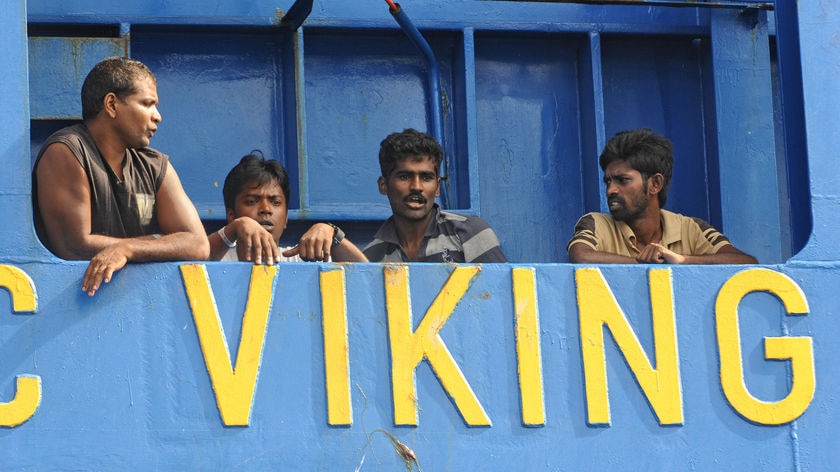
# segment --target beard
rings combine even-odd
[[[640,194],[630,200],[631,205],[628,206],[625,198],[616,196],[608,198],[609,209],[612,216],[615,220],[630,223],[640,218],[645,212],[649,204],[644,194]],[[613,202],[620,204],[615,207],[611,206]]]

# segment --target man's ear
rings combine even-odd
[[[227,210],[226,208],[226,215],[227,223],[231,223],[235,218],[235,214],[233,210],[228,208]]]
[[[664,183],[664,177],[661,173],[657,173],[649,177],[648,189],[648,193],[652,195],[657,195],[662,190]]]
[[[378,186],[380,194],[385,195],[387,195],[387,192],[388,188],[386,179],[382,176],[381,175],[378,179]]]
[[[114,92],[107,93],[103,99],[103,110],[112,118],[114,118],[116,114],[116,103],[119,99]]]
[[[442,181],[441,177],[438,176],[436,180],[437,181],[437,185],[435,193],[435,196],[436,198],[440,196],[440,192],[441,182]]]

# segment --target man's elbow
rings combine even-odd
[[[205,261],[209,259],[210,253],[210,247],[208,239],[204,236],[199,236],[197,240],[195,251],[195,259]]]
[[[54,246],[50,248],[50,249],[53,254],[61,259],[66,260],[89,260],[92,258],[88,255],[77,251],[70,250],[72,249],[67,246]]]
[[[589,250],[581,244],[573,244],[567,248],[568,259],[570,263],[586,263],[592,261],[586,256],[591,252],[596,252],[593,250]]]
[[[210,245],[207,236],[202,233],[198,233],[192,232],[189,239],[189,243],[185,246],[185,250],[183,255],[185,260],[207,261],[210,256]]]
[[[742,251],[741,250],[730,245],[725,247],[722,251],[723,253],[727,253],[731,259],[730,263],[739,264],[758,264],[758,260],[753,256]]]
[[[44,241],[44,245],[56,256],[65,260],[90,260],[97,251],[83,238],[79,239],[68,235],[66,237],[52,238],[48,241]]]

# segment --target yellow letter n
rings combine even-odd
[[[610,425],[610,419],[603,326],[608,328],[661,424],[683,424],[683,414],[673,298],[669,269],[649,270],[649,280],[656,369],[652,365],[600,271],[594,267],[576,270],[576,279],[580,326],[580,333],[585,382],[588,423]]]
[[[444,343],[439,333],[454,309],[467,290],[472,279],[480,270],[480,266],[462,266],[456,267],[426,313],[416,331],[412,331],[412,313],[409,293],[408,270],[407,266],[386,266],[384,270],[389,336],[392,364],[392,385],[395,425],[418,425],[416,402],[415,369],[422,360],[426,358],[446,391],[453,400],[466,423],[471,426],[490,426],[490,420]]]
[[[204,265],[181,265],[181,271],[205,362],[216,397],[217,405],[224,424],[228,426],[248,426],[258,374],[261,361],[276,273],[276,266],[253,266],[247,301],[242,323],[241,336],[234,368],[228,346]]]

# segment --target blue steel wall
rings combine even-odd
[[[471,2],[435,2],[403,5],[428,34],[442,61],[444,89],[451,98],[446,124],[448,143],[455,159],[457,208],[485,216],[498,231],[514,264],[484,266],[440,333],[493,425],[470,428],[426,361],[416,369],[418,426],[395,426],[383,266],[376,264],[345,265],[352,424],[333,428],[327,423],[320,273],[338,267],[291,264],[280,268],[272,293],[269,323],[249,427],[225,427],[219,415],[179,264],[129,265],[92,300],[78,289],[85,264],[61,261],[45,253],[32,232],[28,182],[30,153],[50,130],[79,113],[72,91],[99,55],[126,50],[152,64],[159,76],[164,122],[154,145],[170,153],[209,226],[220,215],[220,182],[231,163],[255,146],[277,153],[297,175],[297,220],[339,216],[363,239],[388,212],[374,189],[376,147],[385,133],[407,126],[427,128],[421,63],[382,7],[318,1],[310,19],[297,34],[278,32],[274,4],[227,2],[169,5],[146,2],[129,7],[81,1],[16,3],[0,20],[1,105],[14,118],[0,122],[4,224],[0,261],[25,271],[37,293],[37,310],[0,316],[0,404],[15,397],[15,375],[39,375],[43,391],[37,411],[24,424],[0,429],[0,469],[107,469],[388,470],[405,466],[379,428],[392,433],[415,451],[424,470],[718,469],[829,470],[834,462],[839,379],[830,360],[840,354],[836,341],[837,231],[833,154],[840,97],[830,88],[840,56],[830,45],[840,26],[837,7],[798,5],[809,185],[793,185],[791,192],[811,195],[806,210],[786,202],[781,189],[793,159],[776,152],[768,31],[766,18],[725,10]],[[763,293],[749,294],[740,305],[745,385],[767,403],[781,400],[793,384],[789,363],[764,360],[763,336],[807,336],[813,340],[817,389],[806,411],[793,422],[773,427],[744,419],[721,392],[714,303],[721,287],[743,267],[673,267],[671,273],[685,419],[681,425],[661,426],[619,350],[608,342],[605,349],[612,419],[606,427],[587,423],[576,276],[582,267],[559,263],[574,217],[602,206],[595,156],[606,138],[619,129],[642,125],[658,128],[688,155],[673,189],[672,208],[708,218],[774,271],[785,274],[801,287],[810,307],[806,317],[787,317],[777,298]],[[512,271],[523,267],[535,270],[546,421],[534,427],[522,425]],[[599,268],[651,359],[653,341],[647,267],[620,266]],[[251,268],[246,264],[207,263],[220,319],[235,357]],[[412,314],[417,323],[454,268],[422,264],[409,267]],[[798,248],[786,225],[788,213],[814,215],[809,242],[790,261],[783,261]],[[126,37],[78,41],[26,38],[26,23],[43,38],[74,24],[87,38],[107,30]]]
[[[418,2],[404,7],[427,36],[440,64],[447,185],[444,206],[484,217],[496,230],[511,261],[565,262],[565,243],[577,218],[584,213],[605,208],[596,156],[606,140],[617,131],[646,125],[672,138],[678,160],[667,208],[704,218],[724,231],[737,245],[767,264],[783,261],[804,246],[804,237],[791,237],[790,220],[809,222],[807,201],[790,198],[784,190],[789,175],[802,175],[803,160],[788,159],[784,148],[775,149],[782,116],[774,115],[773,63],[766,11],[715,9],[488,2]],[[255,147],[283,161],[293,177],[292,236],[309,220],[346,219],[352,237],[364,244],[390,210],[376,188],[378,143],[388,133],[408,127],[432,130],[423,58],[389,14],[385,1],[350,6],[340,2],[319,2],[302,29],[294,32],[275,26],[283,13],[276,4],[255,2],[246,7],[218,1],[210,16],[204,6],[159,9],[142,3],[112,11],[75,1],[61,6],[29,2],[33,153],[52,130],[79,116],[78,89],[86,71],[103,55],[127,52],[149,64],[157,75],[164,121],[153,145],[170,154],[209,229],[225,218],[219,187],[231,165]]]

